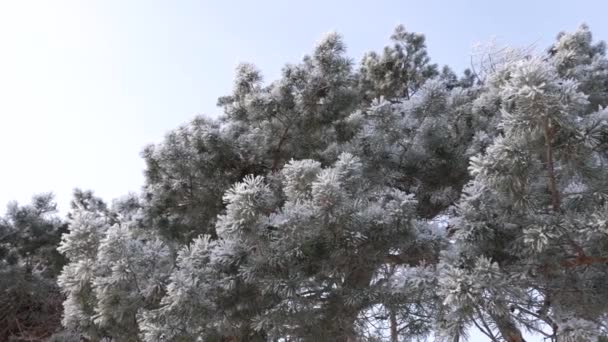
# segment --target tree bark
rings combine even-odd
[[[352,269],[346,276],[342,285],[344,294],[336,294],[329,302],[325,311],[325,318],[322,328],[325,335],[323,341],[350,342],[356,342],[357,338],[355,328],[355,323],[361,309],[361,303],[354,305],[348,305],[345,300],[345,296],[350,292],[364,291],[369,285],[373,277],[374,269],[368,266],[360,266]]]
[[[394,309],[390,309],[390,314],[389,312],[390,320],[391,342],[398,342],[398,325],[396,317],[396,314]]]
[[[522,335],[520,330],[511,319],[509,316],[490,314],[503,338],[508,342],[526,342]]]
[[[273,171],[277,171],[280,163],[281,157],[281,151],[282,147],[288,136],[290,126],[286,126],[282,134],[276,147],[273,151],[272,153],[273,155],[273,159],[271,169]]]

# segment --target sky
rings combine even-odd
[[[145,145],[160,142],[167,131],[200,114],[214,117],[221,114],[215,99],[230,92],[235,65],[241,62],[253,62],[264,72],[266,82],[275,79],[286,62],[298,62],[324,33],[335,30],[343,35],[351,57],[357,62],[366,51],[382,49],[396,24],[404,24],[408,30],[425,33],[430,56],[435,63],[448,64],[459,72],[469,65],[473,45],[493,39],[516,46],[535,44],[543,50],[561,30],[571,31],[585,21],[597,39],[608,39],[607,3],[602,1],[519,0],[501,1],[435,1],[329,1],[325,0],[287,1],[139,1],[135,0],[65,1],[1,0],[0,5],[0,209],[13,199],[25,204],[35,193],[54,192],[62,212],[66,211],[73,188],[92,189],[106,201],[138,190],[142,187],[144,163],[139,154]]]

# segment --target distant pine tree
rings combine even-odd
[[[55,280],[66,260],[55,249],[62,235],[67,229],[67,224],[58,217],[52,194],[41,194],[33,197],[31,204],[23,206],[13,203],[9,204],[5,217],[0,217],[0,311],[0,340],[7,341],[13,339],[26,340],[47,338],[60,328],[62,296]]]

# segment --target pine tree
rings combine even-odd
[[[592,112],[597,111],[598,107],[606,107],[608,104],[608,80],[608,61],[606,58],[606,44],[602,41],[593,44],[592,34],[588,26],[583,23],[575,32],[569,33],[562,32],[557,36],[557,40],[549,50],[552,62],[556,66],[559,76],[566,79],[573,79],[577,81],[579,85],[579,90],[587,95],[589,103],[587,111]]]
[[[222,209],[221,195],[233,183],[240,179],[250,171],[239,150],[232,145],[230,135],[224,134],[220,123],[213,120],[197,117],[189,123],[169,133],[162,144],[149,146],[144,149],[143,156],[146,162],[146,183],[143,196],[145,200],[141,205],[146,214],[142,219],[146,220],[146,225],[157,231],[165,238],[182,243],[187,243],[200,234],[216,235],[213,229],[215,218]]]
[[[69,214],[69,233],[63,235],[58,250],[68,259],[68,263],[64,267],[58,279],[58,283],[66,297],[62,322],[66,329],[79,332],[92,339],[97,340],[108,335],[94,323],[96,299],[93,283],[98,273],[97,253],[101,242],[105,235],[108,228],[112,222],[109,216],[107,207],[102,200],[93,196],[92,192],[84,192],[76,190],[71,204],[73,209]]]
[[[389,99],[402,98],[409,100],[425,82],[425,81],[438,75],[437,65],[430,63],[430,58],[427,53],[424,35],[413,32],[408,32],[403,25],[398,25],[391,37],[395,45],[385,47],[382,56],[374,52],[369,53],[363,58],[360,77],[365,96],[372,99],[382,97]]]
[[[549,335],[562,339],[586,340],[600,333],[605,295],[596,284],[607,276],[606,258],[601,251],[606,241],[590,223],[602,212],[606,188],[606,179],[601,171],[606,157],[601,136],[605,135],[606,121],[605,111],[586,115],[587,99],[574,81],[562,79],[552,62],[538,58],[532,58],[510,64],[500,75],[500,92],[502,107],[501,132],[483,154],[471,159],[471,173],[475,177],[467,186],[457,209],[457,216],[452,223],[459,231],[454,253],[445,258],[447,265],[442,275],[446,297],[445,304],[453,307],[450,312],[468,316],[468,320],[491,321],[485,329],[490,334],[494,326],[507,341],[523,341],[518,325],[537,330],[540,324],[549,326]]]
[[[58,217],[52,194],[42,194],[33,197],[31,205],[20,206],[15,202],[9,204],[5,216],[0,219],[0,340],[43,338],[49,337],[60,325],[62,297],[55,280],[66,260],[55,250],[62,234],[66,229],[66,224]]]
[[[128,341],[138,341],[139,332],[138,321],[142,309],[153,309],[157,306],[165,291],[165,285],[174,263],[171,249],[163,241],[127,222],[115,224],[107,230],[106,235],[100,243],[97,255],[98,273],[93,282],[93,287],[97,301],[95,309],[96,313],[95,324],[105,329],[110,336],[121,336],[121,340]]]

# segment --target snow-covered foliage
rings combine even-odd
[[[501,103],[500,132],[484,152],[471,158],[470,171],[473,178],[464,189],[451,223],[457,231],[453,254],[444,258],[447,273],[441,277],[442,287],[446,294],[446,306],[460,315],[483,322],[488,317],[491,322],[486,329],[489,334],[494,324],[503,337],[511,335],[514,342],[522,340],[517,326],[543,332],[547,336],[562,341],[587,341],[604,329],[607,290],[599,284],[608,281],[606,250],[608,236],[595,233],[594,218],[604,213],[608,177],[604,173],[606,155],[605,151],[606,117],[604,109],[588,114],[588,96],[577,79],[565,78],[559,74],[574,75],[566,71],[561,49],[572,48],[572,39],[583,39],[578,44],[590,44],[584,27],[573,36],[567,35],[561,37],[555,48],[555,59],[533,57],[507,64],[501,72],[496,91]],[[485,265],[483,275],[479,274],[480,265]],[[492,273],[498,277],[484,278]]]
[[[218,100],[225,113],[218,120],[199,118],[169,133],[162,143],[145,148],[146,182],[142,194],[130,196],[109,207],[89,193],[78,191],[59,250],[68,260],[57,282],[65,295],[63,322],[68,337],[78,333],[91,340],[140,341],[408,341],[433,336],[436,340],[461,341],[471,328],[479,329],[494,341],[523,342],[522,330],[534,331],[554,341],[594,341],[606,334],[608,311],[608,177],[605,171],[608,135],[608,64],[603,43],[593,43],[587,26],[560,36],[548,52],[540,55],[511,53],[479,74],[468,70],[461,76],[430,62],[423,35],[409,32],[399,25],[382,53],[367,53],[357,68],[346,55],[346,48],[339,34],[328,33],[300,63],[284,66],[280,78],[266,85],[254,64],[238,65],[232,93]]]
[[[69,261],[58,278],[58,283],[65,295],[63,325],[70,330],[77,330],[90,337],[98,337],[103,336],[103,332],[94,322],[95,310],[97,299],[94,292],[93,283],[98,272],[97,254],[101,243],[110,224],[110,220],[107,214],[105,204],[97,198],[93,197],[92,193],[76,193],[69,221],[69,233],[64,234],[58,249]]]

